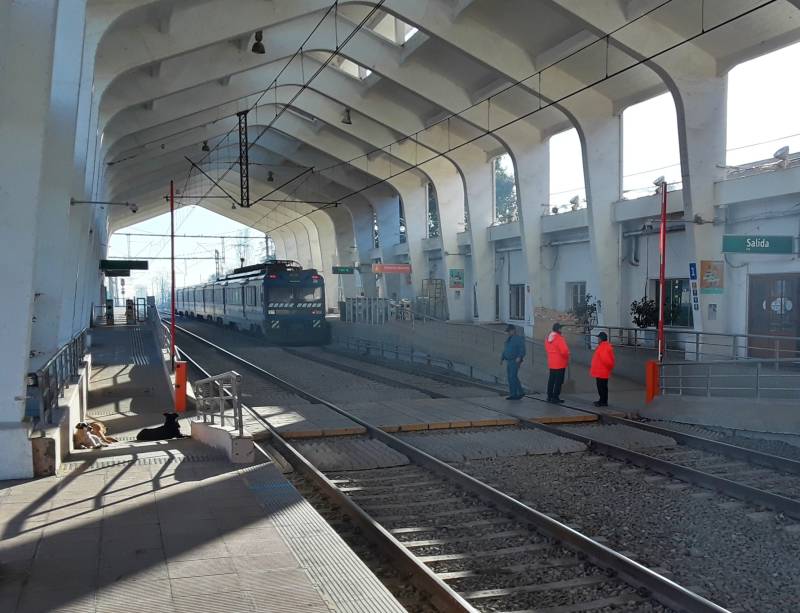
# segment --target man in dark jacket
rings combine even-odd
[[[505,399],[510,400],[518,400],[524,397],[525,393],[519,380],[518,373],[520,367],[526,355],[526,351],[524,338],[516,334],[516,327],[510,324],[506,326],[507,338],[505,342],[501,358],[501,365],[505,360],[507,369],[507,377],[509,388],[509,396]]]

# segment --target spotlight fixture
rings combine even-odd
[[[783,146],[774,153],[773,156],[774,158],[785,161],[789,155],[789,146]]]
[[[572,206],[572,210],[574,211],[578,210],[580,202],[580,199],[578,195],[577,195],[572,198],[571,198],[569,202]]]
[[[349,108],[345,108],[343,114],[341,121],[342,124],[348,125],[352,125],[351,115],[351,111]]]
[[[653,181],[653,185],[660,187],[665,180],[665,177],[662,175],[657,178]]]
[[[270,183],[274,182],[274,175],[272,171],[268,171],[267,182],[271,182]]]
[[[259,54],[265,54],[266,52],[265,47],[263,43],[263,30],[255,31],[255,41],[251,48],[252,53]]]
[[[202,146],[201,150],[204,152],[209,152],[210,150],[210,149],[206,140],[204,140]]]

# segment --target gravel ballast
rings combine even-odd
[[[589,536],[602,538],[603,542],[614,549],[624,552],[648,567],[666,570],[671,578],[729,609],[762,613],[800,611],[800,533],[793,532],[793,523],[772,513],[757,513],[758,509],[724,502],[731,500],[692,487],[676,488],[670,480],[644,479],[649,473],[636,469],[626,469],[624,464],[606,461],[585,452],[564,455],[532,456],[471,461],[458,467],[506,492],[513,491],[524,502],[542,512],[556,515]]]

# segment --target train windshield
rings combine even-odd
[[[269,287],[269,302],[305,302],[322,300],[322,287]]]

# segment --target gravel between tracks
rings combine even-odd
[[[749,518],[747,509],[719,507],[722,497],[709,496],[693,488],[674,490],[664,487],[669,481],[648,481],[643,478],[646,472],[637,470],[619,470],[624,464],[605,462],[600,458],[583,453],[565,455],[535,456],[472,461],[459,466],[472,475],[495,485],[501,490],[514,492],[525,502],[544,512],[554,514],[589,535],[603,537],[611,548],[630,553],[633,558],[647,566],[665,569],[673,574],[676,581],[733,610],[763,613],[791,612],[800,610],[800,583],[796,579],[800,568],[800,535],[785,531],[786,521],[771,514],[758,514],[757,519]]]

